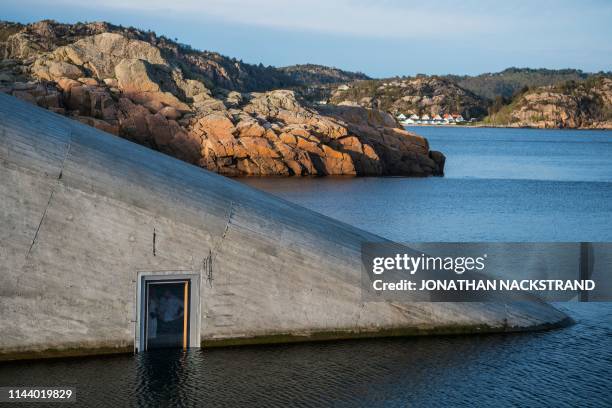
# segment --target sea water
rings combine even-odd
[[[563,329],[533,333],[381,339],[188,351],[158,351],[129,355],[0,364],[0,385],[76,386],[78,402],[82,406],[347,406],[376,407],[447,406],[608,406],[612,405],[612,303],[560,303],[556,305],[573,317],[577,324]],[[612,132],[469,128],[457,127],[419,127],[414,130],[428,138],[432,148],[446,153],[447,159],[445,178],[372,178],[242,179],[246,183],[357,226],[398,241],[544,241],[612,241]]]

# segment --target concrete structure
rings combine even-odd
[[[365,336],[524,330],[564,324],[567,316],[544,303],[531,304],[363,303],[360,288],[360,245],[366,241],[383,241],[380,237],[326,217],[254,189],[10,97],[0,93],[0,359],[7,359],[133,351],[138,332],[138,288],[141,275],[181,274],[197,279],[200,301],[196,306],[199,319],[196,337],[204,345],[297,341]]]

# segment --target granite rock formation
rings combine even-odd
[[[426,139],[402,129],[391,115],[363,107],[314,107],[302,102],[291,90],[245,91],[250,80],[240,77],[241,64],[236,63],[234,73],[206,54],[189,50],[166,39],[101,23],[70,26],[45,21],[26,26],[12,26],[3,30],[5,39],[0,44],[0,90],[40,106],[202,167],[230,176],[255,175],[399,175],[422,176],[443,174],[444,155],[430,150]]]
[[[604,76],[594,76],[584,81],[570,81],[553,86],[540,87],[527,90],[518,95],[498,112],[489,116],[486,121],[491,125],[517,127],[552,128],[579,128],[612,129],[612,78]]]
[[[466,118],[480,118],[486,116],[488,101],[469,91],[458,86],[454,81],[441,77],[434,77],[421,76],[414,78],[399,78],[383,80],[371,80],[357,81],[339,87],[331,94],[330,103],[358,106],[388,111],[394,114],[402,113],[407,115],[416,114],[420,116],[424,114],[433,115],[444,113],[460,113]]]

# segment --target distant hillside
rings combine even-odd
[[[497,107],[493,106],[491,114],[484,120],[486,124],[497,126],[549,128],[612,128],[612,78],[605,75],[591,76],[585,80],[576,81],[570,80],[558,84],[527,89],[515,96],[508,104]]]
[[[331,97],[330,102],[334,104],[350,104],[387,111],[392,113],[417,114],[460,113],[466,118],[483,118],[487,113],[488,101],[468,90],[462,88],[450,79],[442,77],[419,76],[415,78],[399,78],[379,80],[356,81],[352,83],[338,87]]]
[[[331,104],[356,105],[388,111],[394,114],[429,114],[460,113],[466,118],[483,119],[486,124],[497,126],[515,126],[557,128],[612,128],[610,86],[612,74],[592,74],[572,69],[560,70],[508,68],[502,72],[475,76],[428,76],[424,75],[376,80],[358,80],[336,87],[328,98]]]
[[[455,82],[460,86],[482,97],[490,99],[494,99],[499,96],[506,98],[510,98],[515,94],[525,87],[535,87],[553,85],[558,83],[572,80],[577,81],[585,79],[590,75],[579,70],[573,69],[565,69],[557,70],[543,69],[515,68],[513,67],[497,73],[486,73],[475,76],[464,76],[448,75],[445,77]]]

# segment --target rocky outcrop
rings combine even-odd
[[[516,96],[512,102],[486,118],[485,123],[498,126],[546,128],[591,128],[612,129],[612,79],[605,76],[598,77],[594,76],[584,81],[571,81],[552,86],[540,87],[528,90]]]
[[[331,96],[330,102],[334,104],[359,106],[387,111],[395,114],[402,113],[407,115],[414,114],[421,115],[425,114],[432,115],[447,113],[460,113],[466,118],[481,118],[486,114],[488,101],[467,90],[460,87],[452,81],[441,77],[432,77],[421,76],[414,78],[380,80],[358,81],[338,87]]]
[[[426,139],[401,129],[390,114],[360,107],[337,107],[315,108],[300,101],[293,91],[241,92],[213,85],[195,73],[202,67],[197,64],[187,64],[190,56],[169,52],[170,47],[118,32],[99,32],[110,26],[102,23],[89,27],[64,27],[65,34],[58,33],[57,26],[40,23],[27,30],[11,34],[3,44],[5,50],[15,41],[31,45],[14,48],[27,51],[28,58],[20,58],[20,52],[10,51],[0,65],[0,90],[22,99],[189,162],[223,174],[232,176],[253,175],[263,176],[316,175],[401,175],[422,176],[443,174],[444,155],[430,151]]]
[[[279,90],[265,93],[254,93],[240,96],[240,102],[229,109],[216,109],[192,119],[189,126],[192,134],[199,136],[203,142],[201,165],[227,175],[387,175],[400,174],[409,175],[441,175],[443,171],[443,158],[432,159],[425,139],[399,128],[390,115],[361,108],[351,110],[350,114],[344,108],[330,108],[322,112],[300,105],[292,91]],[[237,95],[227,95],[229,100]]]
[[[135,28],[118,26],[104,22],[65,24],[46,20],[26,25],[0,21],[0,59],[25,59],[38,56],[41,52],[50,52],[61,46],[73,44],[80,40],[86,40],[82,45],[84,52],[91,55],[89,51],[102,50],[110,50],[118,56],[129,57],[124,48],[105,48],[104,39],[88,40],[90,37],[101,34],[116,34],[123,37],[131,50],[134,39],[150,45],[166,59],[171,59],[174,64],[180,64],[194,77],[212,86],[245,92],[300,85],[289,75],[275,68],[248,64],[213,52],[193,50],[190,46],[173,41],[163,36],[157,36],[154,32],[140,30]],[[80,53],[77,49],[74,56],[78,57]],[[152,54],[143,59],[151,60]],[[141,52],[136,58],[143,57]]]
[[[553,69],[537,68],[539,69],[510,67],[499,72],[493,72],[485,73],[473,76],[467,75],[446,75],[445,77],[453,81],[463,88],[469,90],[486,99],[493,100],[497,98],[511,98],[524,88],[529,87],[533,88],[543,86],[548,86],[571,80],[577,81],[587,79],[591,74],[586,73],[576,69]]]

